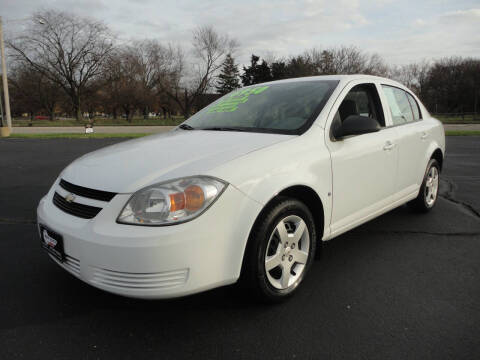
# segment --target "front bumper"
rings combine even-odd
[[[233,283],[239,278],[244,251],[251,227],[262,207],[231,185],[204,214],[193,220],[182,224],[169,226],[153,227],[117,224],[116,218],[130,196],[129,194],[117,194],[100,212],[95,218],[88,220],[69,215],[58,208],[52,203],[53,194],[58,185],[58,181],[41,201],[37,210],[38,222],[63,236],[66,260],[62,263],[52,257],[62,267],[88,284],[109,292],[130,297],[147,298],[166,298],[182,296]]]

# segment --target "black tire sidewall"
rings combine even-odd
[[[437,171],[440,177],[440,169],[437,160],[433,159],[431,159],[428,164],[427,167],[422,184],[419,195],[423,204],[424,209],[427,211],[433,208],[437,202],[438,196],[438,189],[437,191],[437,195],[435,199],[435,200],[431,206],[428,205],[426,201],[425,191],[426,187],[426,183],[428,176],[429,173],[432,167],[436,167]]]
[[[266,214],[264,220],[259,223],[255,233],[256,251],[252,255],[256,257],[254,262],[255,270],[255,278],[256,284],[263,296],[271,300],[279,300],[287,297],[294,293],[303,280],[314,259],[316,246],[317,237],[314,219],[308,207],[298,200],[292,199],[285,199],[276,204]],[[278,289],[272,286],[268,280],[265,268],[265,256],[269,239],[271,234],[278,223],[282,219],[290,215],[295,215],[301,217],[306,223],[310,238],[310,247],[308,259],[304,270],[295,284],[286,289]]]

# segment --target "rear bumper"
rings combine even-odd
[[[128,297],[149,298],[167,298],[187,295],[220,286],[234,283],[239,277],[244,250],[251,226],[260,210],[260,205],[247,197],[233,186],[229,186],[211,208],[197,218],[189,222],[172,226],[152,227],[117,224],[115,220],[130,195],[126,194],[116,195],[94,219],[88,220],[69,215],[58,208],[52,203],[55,184],[49,193],[40,202],[37,212],[39,224],[44,225],[63,236],[66,260],[62,263],[53,258],[63,268],[87,283],[103,290]]]

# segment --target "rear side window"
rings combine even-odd
[[[406,91],[407,97],[412,108],[414,120],[417,121],[421,119],[422,118],[420,112],[419,107],[417,102],[412,95],[407,92]]]
[[[398,88],[386,85],[382,85],[382,88],[387,100],[392,117],[393,125],[397,125],[406,123],[414,121],[414,115],[409,101],[406,92]]]

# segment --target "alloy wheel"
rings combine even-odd
[[[429,171],[427,177],[425,187],[425,201],[428,207],[432,207],[434,204],[436,200],[438,192],[439,182],[439,176],[438,169],[434,166],[432,166]]]
[[[298,284],[305,269],[309,254],[310,248],[310,237],[307,225],[303,219],[296,215],[289,215],[281,220],[273,230],[270,236],[265,257],[265,268],[268,280],[274,288],[283,290]]]

